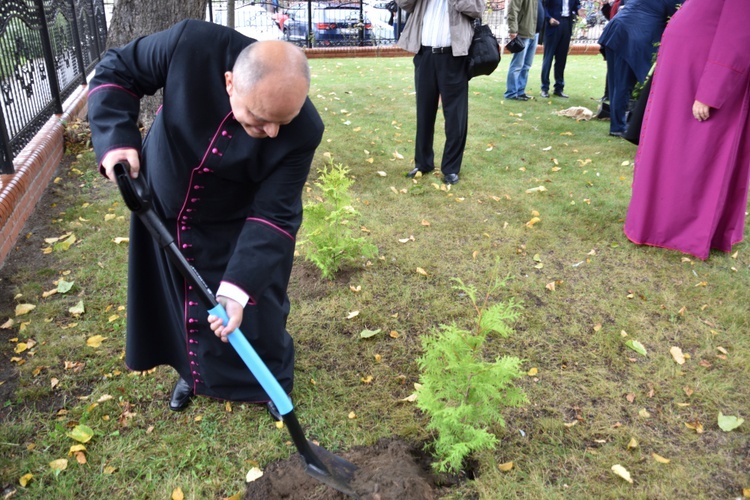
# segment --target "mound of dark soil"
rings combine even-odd
[[[369,447],[357,447],[338,455],[359,467],[350,483],[351,488],[364,500],[407,499],[412,500],[430,500],[438,497],[438,489],[431,474],[421,466],[416,450],[402,440],[388,439]],[[349,497],[325,485],[305,472],[303,459],[297,454],[286,460],[269,465],[261,478],[248,484],[246,499],[325,500],[341,500]]]

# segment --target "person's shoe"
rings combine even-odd
[[[555,91],[554,94],[554,96],[567,99],[569,96],[561,91]]]
[[[193,390],[189,383],[184,380],[181,377],[177,382],[174,387],[169,405],[169,408],[173,411],[182,411],[188,406],[193,394]]]
[[[549,98],[550,96],[548,92],[549,91],[542,90],[540,93],[540,97],[545,98]]]
[[[625,132],[610,132],[609,135],[613,137],[618,137],[623,138],[625,134],[623,133]]]
[[[420,172],[424,175],[429,172],[426,172],[422,171],[417,167],[415,167],[415,168],[408,172],[406,175],[407,178],[413,178]]]
[[[459,182],[459,178],[458,174],[452,173],[444,175],[443,180],[444,183],[452,185],[457,183]]]
[[[532,99],[532,97],[524,93],[517,96],[519,100],[527,101]]]
[[[283,421],[283,417],[280,413],[273,401],[268,401],[266,404],[266,408],[269,414],[274,421],[278,422]]]

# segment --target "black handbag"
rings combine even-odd
[[[524,50],[526,46],[522,40],[517,36],[509,41],[505,46],[508,51],[513,54],[518,53]]]
[[[496,39],[489,26],[482,24],[480,19],[474,19],[474,35],[469,49],[468,60],[469,58],[468,71],[469,80],[474,76],[483,75],[490,75],[498,66],[501,58],[500,47]]]

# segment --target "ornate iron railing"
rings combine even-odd
[[[106,47],[107,30],[103,0],[1,0],[0,5],[0,135],[3,144],[0,150],[0,174],[13,173],[13,159],[30,141],[52,115],[62,113],[63,101],[71,95],[77,86],[87,84],[86,75],[92,71]]]

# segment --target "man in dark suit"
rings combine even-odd
[[[607,84],[610,100],[610,135],[620,137],[624,135],[627,126],[626,115],[632,92],[637,82],[644,82],[653,64],[653,58],[669,18],[674,14],[680,1],[670,0],[629,0],[608,23],[598,41],[603,50],[607,65]]]
[[[285,324],[290,308],[287,292],[297,233],[302,220],[302,193],[316,148],[322,139],[324,125],[307,95],[311,78],[306,58],[298,47],[283,41],[257,42],[221,25],[189,20],[106,53],[90,83],[88,105],[93,144],[102,173],[113,180],[113,165],[127,159],[133,176],[143,176],[153,194],[153,209],[164,221],[184,255],[217,296],[230,317],[226,328],[213,328],[204,305],[136,216],[132,219],[130,237],[126,361],[128,368],[142,372],[160,365],[171,365],[179,375],[169,406],[175,412],[185,408],[194,394],[235,401],[266,403],[270,398],[225,339],[238,326],[287,393],[293,388],[294,346]],[[140,98],[163,89],[163,104],[143,142],[137,121]]]
[[[581,8],[580,0],[544,0],[545,14],[543,41],[543,59],[541,71],[541,90],[540,94],[542,98],[549,98],[550,80],[550,72],[554,58],[554,95],[563,98],[569,98],[564,92],[564,74],[572,31],[577,15],[583,16],[586,12]]]

